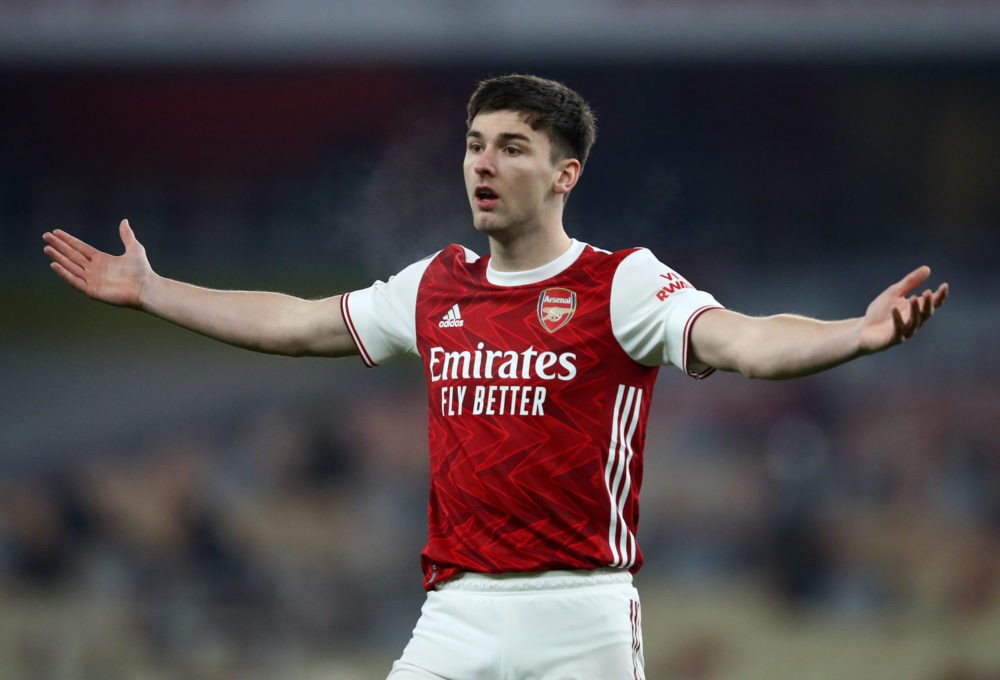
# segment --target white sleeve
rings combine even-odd
[[[395,355],[406,353],[417,353],[416,344],[415,311],[418,287],[425,271],[435,254],[407,267],[387,281],[377,281],[367,288],[344,294],[341,300],[341,311],[362,359],[367,366],[372,367]]]
[[[689,362],[689,347],[691,326],[700,314],[710,309],[722,307],[711,294],[696,289],[676,272],[657,260],[649,250],[639,249],[625,258],[620,264],[613,279],[610,304],[610,314],[613,333],[629,356],[642,365],[673,364],[693,377],[704,378],[715,370],[706,365]]]

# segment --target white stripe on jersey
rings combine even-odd
[[[628,569],[634,565],[636,558],[636,548],[634,535],[623,518],[624,506],[631,489],[631,479],[629,467],[633,454],[632,441],[638,423],[643,393],[642,389],[619,384],[613,415],[612,437],[609,448],[605,474],[606,486],[608,490],[610,503],[609,546],[614,560],[609,566]]]

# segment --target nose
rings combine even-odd
[[[495,173],[495,157],[492,150],[487,148],[475,156],[472,167],[476,175],[481,177],[486,176],[493,176]]]

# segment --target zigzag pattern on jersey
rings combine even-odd
[[[418,294],[416,313],[418,344],[428,381],[431,478],[428,542],[422,556],[427,586],[463,570],[489,573],[615,566],[637,570],[643,561],[635,541],[646,416],[657,369],[638,365],[625,354],[612,334],[609,312],[611,280],[618,265],[631,251],[608,253],[587,247],[576,263],[557,276],[537,284],[508,287],[493,286],[486,280],[487,257],[467,264],[463,249],[454,245],[440,253],[424,274]],[[433,373],[430,361],[446,352],[468,352],[472,363],[476,351],[483,362],[488,351],[517,353],[517,377],[482,379]],[[549,287],[575,291],[578,305],[570,322],[552,333],[543,327],[538,316],[538,297]],[[492,416],[484,412],[487,395],[508,398],[516,387],[519,399],[525,394],[544,412],[526,416],[495,409]],[[575,376],[555,362],[542,372],[533,363],[543,351],[572,364]],[[440,328],[439,321],[457,303],[464,325]],[[622,389],[631,394],[627,414],[622,401]],[[454,404],[460,393],[464,397],[460,414]],[[477,415],[476,397],[484,398]]]

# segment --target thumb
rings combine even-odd
[[[127,250],[133,247],[138,243],[134,233],[129,224],[128,219],[122,219],[119,226],[119,231],[120,237]]]

